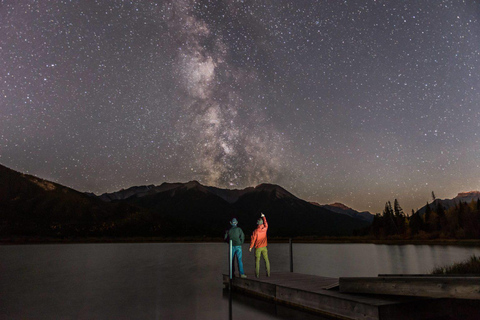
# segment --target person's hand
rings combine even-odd
[[[249,252],[253,251],[252,250],[252,248],[249,248]]]
[[[261,217],[265,217],[266,216],[262,213],[261,212]]]

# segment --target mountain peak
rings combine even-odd
[[[185,182],[185,186],[188,190],[189,189],[202,186],[198,181],[194,180],[190,181],[186,183]]]
[[[369,222],[373,220],[373,216],[370,212],[366,211],[360,212],[345,205],[341,203],[337,202],[334,203],[320,206],[334,212],[348,215],[352,217],[359,218]]]
[[[341,203],[337,202],[334,203],[330,204],[328,204],[329,206],[338,208],[344,210],[351,210],[353,209]]]
[[[210,193],[208,188],[197,181],[195,180],[193,180],[186,183],[185,182],[181,188],[181,189],[186,190],[194,190],[199,191],[203,193]]]
[[[297,198],[297,197],[278,185],[266,183],[264,183],[257,185],[254,189],[255,191],[259,191],[274,192],[276,197],[279,198]]]
[[[480,191],[469,191],[467,192],[461,192],[457,194],[457,196],[452,199],[437,199],[427,205],[429,205],[431,209],[435,206],[439,205],[443,206],[445,210],[450,209],[448,208],[454,207],[460,202],[466,203],[470,203],[475,200],[475,201],[480,199]],[[418,213],[422,215],[424,214],[426,209],[426,205],[417,210]]]
[[[264,190],[269,191],[279,189],[284,189],[278,185],[274,184],[266,183],[262,183],[256,186],[255,187],[256,190]]]
[[[480,198],[480,191],[469,191],[467,192],[462,192],[458,193],[458,195],[454,198]]]

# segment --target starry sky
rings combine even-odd
[[[434,191],[438,198],[453,198],[459,191],[480,190],[480,4],[473,0],[340,1],[272,0],[77,1],[41,0],[0,0],[0,163],[15,170],[35,175],[80,190],[99,194],[139,185],[197,180],[203,184],[229,188],[243,188],[265,182],[279,184],[299,197],[324,204],[337,201],[359,210],[381,212],[386,201],[397,198],[406,212],[424,205]]]

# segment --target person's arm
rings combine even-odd
[[[240,240],[241,244],[243,244],[245,239],[245,237],[244,233],[242,229],[240,229]]]
[[[256,242],[257,234],[256,230],[255,230],[252,235],[251,237],[251,241],[249,250],[251,253],[251,251],[254,246],[255,242]]]
[[[224,237],[224,241],[228,241],[229,235],[229,230],[226,230],[225,233]]]
[[[263,220],[264,224],[264,226],[267,230],[268,228],[268,224],[265,216],[262,212],[261,216]]]

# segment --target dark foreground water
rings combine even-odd
[[[228,249],[226,244],[219,243],[203,244],[81,244],[0,246],[0,319],[229,319],[229,297],[223,289],[221,273],[228,273],[227,255]],[[294,244],[294,264],[295,272],[333,277],[348,276],[375,276],[382,273],[427,273],[434,267],[448,264],[466,259],[473,254],[480,255],[480,247],[404,245],[396,246],[365,244]],[[323,319],[317,316],[241,295],[233,295],[233,319]],[[268,249],[273,272],[289,270],[289,244],[271,244]],[[243,249],[245,270],[250,273],[254,271],[254,259],[246,244]]]

